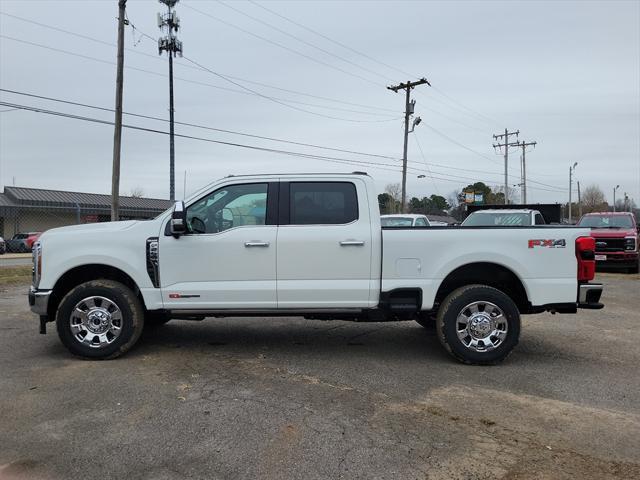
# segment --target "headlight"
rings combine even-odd
[[[625,250],[630,251],[635,251],[637,247],[637,238],[635,237],[626,237],[625,240]]]
[[[42,271],[42,245],[40,242],[36,242],[33,247],[32,252],[33,262],[32,279],[32,283],[35,288],[37,288],[41,277]]]

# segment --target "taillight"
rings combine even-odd
[[[595,239],[592,237],[580,237],[576,239],[576,254],[578,267],[577,278],[579,282],[587,282],[594,279],[595,275],[595,269],[596,265],[595,258]]]

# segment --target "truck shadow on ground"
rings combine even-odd
[[[160,350],[177,348],[195,352],[212,351],[219,353],[260,355],[268,351],[272,355],[288,355],[311,354],[321,357],[328,356],[332,358],[366,354],[366,356],[384,360],[390,358],[407,358],[449,362],[450,358],[440,345],[434,330],[428,330],[412,322],[368,323],[359,323],[340,321],[289,320],[280,318],[258,319],[207,319],[201,322],[173,321],[163,327],[146,329],[137,347],[128,355],[144,355]]]

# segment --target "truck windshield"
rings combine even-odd
[[[473,212],[462,224],[462,226],[531,226],[531,221],[530,214],[517,212]]]
[[[411,227],[413,224],[413,219],[408,217],[381,217],[381,225],[384,227]]]
[[[578,226],[596,228],[625,228],[632,229],[633,225],[631,217],[628,215],[614,215],[608,216],[595,215],[591,216],[584,216],[578,224]]]

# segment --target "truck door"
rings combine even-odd
[[[369,306],[372,247],[372,236],[365,184],[358,182],[361,188],[356,188],[354,181],[296,181],[281,183],[277,251],[277,280],[278,308],[304,309],[309,308],[363,308]]]
[[[277,199],[278,183],[256,183],[232,184],[221,187],[186,206],[188,233],[177,238],[167,235],[161,236],[159,248],[160,268],[160,281],[164,306],[168,309],[263,309],[276,308],[276,275]]]

